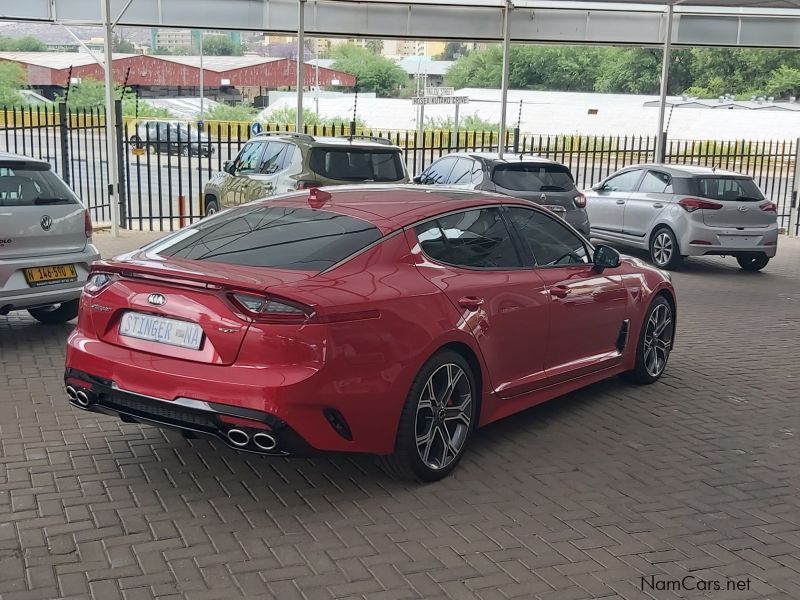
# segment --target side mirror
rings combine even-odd
[[[621,259],[620,254],[617,250],[609,246],[600,244],[595,247],[595,249],[593,261],[594,265],[598,270],[602,270],[606,268],[614,268],[619,267]]]
[[[422,176],[420,175],[418,175],[413,178],[413,182],[416,184],[421,184],[422,182]]]
[[[235,174],[234,163],[234,161],[230,160],[226,160],[223,165],[223,170],[227,173],[232,175]]]
[[[600,192],[605,190],[605,184],[601,182],[602,183],[597,183],[593,185],[592,186],[591,188],[593,191]]]

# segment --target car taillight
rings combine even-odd
[[[579,193],[578,195],[573,198],[574,203],[577,208],[585,208],[587,203],[587,199],[585,195],[583,193]]]
[[[90,295],[95,295],[114,281],[115,281],[119,278],[118,274],[97,272],[90,275],[84,287],[85,292]]]
[[[89,209],[85,209],[84,213],[84,217],[85,235],[87,239],[91,239],[93,232],[93,225]]]
[[[769,201],[768,202],[762,203],[759,207],[762,211],[769,212],[777,212],[777,206],[774,202]]]
[[[723,205],[706,200],[695,198],[683,198],[677,203],[683,208],[690,213],[699,209],[708,210],[719,210]]]
[[[284,299],[270,296],[261,296],[239,292],[231,294],[231,298],[238,307],[244,311],[246,315],[258,321],[272,323],[303,323],[309,320],[314,314],[314,310],[310,307]]]
[[[305,180],[297,181],[296,189],[300,190],[311,189],[321,187],[320,183],[316,181]]]

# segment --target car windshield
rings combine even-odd
[[[694,179],[696,189],[695,194],[701,197],[714,200],[723,201],[756,202],[764,200],[764,196],[752,179],[743,177],[702,177]]]
[[[347,216],[325,211],[299,208],[258,206],[235,209],[206,220],[146,249],[151,252],[163,256],[249,266],[320,272],[350,256],[381,237],[379,230],[369,222]]]
[[[492,179],[495,184],[506,189],[518,191],[546,192],[550,191],[554,192],[569,191],[574,188],[574,181],[568,168],[562,165],[554,164],[530,163],[517,163],[513,164],[504,164],[496,166],[493,172]]]
[[[376,182],[394,182],[402,180],[404,176],[403,162],[400,154],[397,150],[344,147],[346,148],[322,147],[312,149],[310,156],[310,169],[323,178],[341,181]]]
[[[0,162],[0,207],[19,206],[30,206],[60,204],[78,204],[79,200],[65,183],[50,170],[48,165],[30,164],[19,162]]]

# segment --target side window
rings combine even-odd
[[[262,142],[248,142],[241,150],[235,161],[235,166],[237,173],[241,174],[256,173],[259,166],[259,160],[266,144]]]
[[[634,190],[640,178],[642,172],[641,169],[636,169],[612,177],[606,181],[604,187],[605,191],[614,192],[629,192]]]
[[[270,142],[265,144],[265,149],[260,159],[259,173],[268,175],[276,173],[283,169],[284,157],[290,145],[279,142]]]
[[[471,210],[442,217],[417,226],[415,230],[422,249],[427,256],[439,262],[466,268],[503,269],[521,267],[521,261],[499,209],[495,208],[484,208]]]
[[[473,166],[471,176],[471,183],[474,185],[478,185],[482,183],[484,178],[482,162],[478,160],[473,160]]]
[[[455,159],[449,158],[445,158],[435,162],[424,171],[421,177],[423,184],[430,185],[437,185],[446,183],[454,165]]]
[[[454,167],[448,178],[447,183],[453,185],[462,185],[470,183],[471,177],[473,160],[468,158],[459,158],[456,162]]]
[[[589,250],[583,240],[576,235],[556,219],[538,211],[519,207],[508,207],[508,215],[511,222],[534,257],[538,266],[550,266],[576,264],[586,264],[590,262]]]
[[[292,144],[286,144],[287,148],[285,153],[283,155],[281,170],[285,169],[291,166],[296,151],[296,147]]]
[[[638,191],[644,193],[671,193],[671,177],[667,174],[655,171],[647,171],[644,176],[639,186]]]

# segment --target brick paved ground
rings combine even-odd
[[[761,274],[743,273],[723,259],[693,261],[674,277],[680,300],[679,342],[664,379],[654,386],[639,389],[613,379],[481,430],[456,475],[435,485],[414,486],[387,480],[368,459],[277,460],[241,455],[208,441],[185,441],[181,436],[74,410],[66,404],[61,382],[64,342],[70,326],[47,328],[20,314],[0,319],[0,592],[1,599],[90,598],[101,600],[272,598],[280,599],[535,598],[543,600],[694,598],[796,600],[800,595],[800,243],[782,239],[780,257]],[[721,581],[750,579],[750,591],[641,591],[641,577],[653,575],[660,584],[686,575]],[[97,237],[107,253],[131,246],[138,237],[111,244],[106,234]]]

